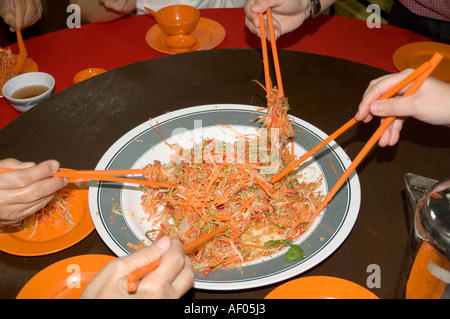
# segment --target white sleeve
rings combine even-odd
[[[137,7],[137,14],[146,14],[147,12],[143,7],[148,7],[156,11],[166,6],[178,4],[182,4],[189,5],[199,8],[221,8],[244,7],[247,0],[137,0],[136,9]]]

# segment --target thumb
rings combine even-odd
[[[269,8],[259,3],[255,3],[250,6],[251,13],[252,12],[256,14],[263,13]]]
[[[153,261],[161,258],[164,253],[168,251],[171,246],[171,241],[168,236],[164,236],[156,241],[151,245],[138,250],[132,254],[122,258],[131,264],[133,269],[137,269],[148,264]]]
[[[398,117],[405,117],[412,116],[411,111],[412,111],[410,98],[408,96],[404,97],[396,97],[382,100],[378,100],[372,103],[370,107],[370,113],[376,116],[383,117],[389,117],[393,116]]]

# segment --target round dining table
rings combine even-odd
[[[12,157],[24,161],[40,162],[50,158],[57,159],[63,167],[78,169],[94,169],[107,149],[127,132],[151,118],[187,107],[212,104],[237,104],[265,106],[265,93],[254,80],[264,82],[260,39],[246,29],[243,8],[229,9],[201,9],[201,16],[221,24],[226,32],[224,40],[212,49],[170,55],[156,51],[146,41],[147,32],[157,23],[148,15],[129,16],[108,23],[84,24],[79,28],[69,28],[31,38],[25,41],[29,56],[37,63],[40,71],[51,74],[57,80],[53,96],[24,113],[17,112],[4,99],[0,99],[0,158]],[[405,123],[400,142],[394,147],[375,147],[356,170],[361,186],[361,203],[357,220],[351,232],[339,248],[317,265],[291,279],[312,276],[331,276],[348,280],[366,288],[380,298],[401,298],[404,288],[404,257],[408,250],[411,214],[407,206],[404,177],[405,173],[414,173],[440,181],[450,175],[448,137],[448,128],[435,127],[410,119]],[[407,30],[383,24],[378,28],[368,28],[366,21],[321,14],[295,31],[280,37],[277,42],[284,91],[289,101],[291,114],[330,134],[354,116],[366,87],[372,79],[397,71],[392,60],[395,51],[408,43],[431,40]],[[30,279],[48,266],[70,257],[89,254],[114,255],[95,229],[85,238],[74,245],[55,253],[38,256],[22,256],[0,251],[0,298],[14,298]],[[262,299],[285,281],[249,289],[216,291],[192,288],[184,297],[199,299]],[[352,160],[380,124],[377,119],[366,124],[360,123],[336,140]],[[87,68],[104,68],[107,72],[76,84],[72,81],[76,73]],[[17,52],[17,44],[12,44],[11,51]]]

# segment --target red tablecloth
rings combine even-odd
[[[25,42],[29,54],[38,64],[40,71],[50,73],[56,80],[55,93],[73,85],[73,76],[80,70],[91,67],[99,67],[109,70],[140,61],[165,55],[150,48],[145,41],[145,33],[156,23],[149,15],[126,17],[112,22],[101,24],[88,24],[76,29],[66,29],[32,38]],[[420,41],[430,41],[429,38],[417,35],[410,31],[383,24],[379,29],[369,29],[365,21],[328,15],[322,15],[305,23],[301,28],[280,38],[277,43],[279,49],[296,50],[332,56],[370,65],[392,72],[397,71],[392,61],[393,53],[400,47],[408,43]],[[227,33],[225,40],[216,49],[233,48],[260,48],[260,40],[246,29],[244,22],[244,13],[242,8],[236,9],[201,9],[202,16],[216,21],[223,25]],[[5,99],[0,99],[0,129],[22,114],[10,106]],[[18,52],[17,44],[11,46],[12,52]]]

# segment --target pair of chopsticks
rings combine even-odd
[[[128,283],[127,288],[130,293],[136,292],[139,281],[157,268],[160,263],[160,258],[151,263],[134,271],[127,276]],[[275,34],[274,36],[272,16],[270,8],[266,12],[272,48],[272,51],[275,69],[278,87],[281,96],[284,96],[281,76],[276,45]],[[263,56],[265,79],[266,90],[268,93],[272,89],[271,84],[267,48],[263,14],[260,13],[260,21],[261,39],[263,52]],[[185,245],[184,250],[186,254],[194,250],[217,235],[227,230],[229,226],[223,225],[212,231]]]
[[[329,192],[317,208],[315,213],[315,217],[325,208],[343,184],[352,173],[385,131],[392,123],[395,119],[395,117],[389,117],[384,120],[376,131],[352,162],[348,168],[338,180],[334,186]],[[414,94],[420,87],[423,83],[430,75],[442,59],[443,57],[440,53],[436,52],[430,60],[424,63],[417,69],[387,92],[380,97],[380,99],[387,99],[392,97],[409,84],[413,82],[403,95],[406,96]],[[319,144],[301,157],[283,171],[272,178],[271,182],[274,183],[278,181],[301,164],[303,162],[341,134],[358,122],[353,118]]]
[[[122,175],[142,175],[149,174],[149,169],[131,169],[109,170],[79,170],[65,169],[63,168],[58,172],[54,174],[54,176],[61,177],[67,177],[73,179],[74,181],[81,180],[94,180],[115,182],[122,183],[127,183],[157,187],[167,188],[170,186],[165,183],[148,180],[135,179],[122,177],[115,177]]]
[[[125,183],[144,185],[155,187],[159,187],[166,188],[171,187],[164,183],[148,180],[135,179],[122,177],[117,177],[115,176],[134,175],[142,175],[149,174],[149,169],[132,169],[110,170],[77,170],[62,168],[52,176],[57,177],[70,178],[70,182],[75,182],[91,180],[108,181],[112,182]],[[0,168],[0,173],[2,173],[14,170],[10,168]]]
[[[284,92],[283,88],[280,68],[279,63],[278,54],[274,32],[273,26],[273,22],[272,18],[271,9],[269,8],[266,12],[267,22],[272,51],[272,55],[273,59],[277,82],[277,86],[281,96],[284,96]],[[266,34],[264,22],[264,18],[263,13],[259,13],[260,23],[260,35],[262,48],[263,60],[265,79],[266,91],[270,93],[271,87],[271,83],[269,67],[267,48],[266,38]]]
[[[129,293],[133,293],[136,292],[139,281],[150,273],[159,266],[161,260],[158,259],[128,274],[127,279],[128,282],[127,287]],[[212,239],[217,235],[229,229],[227,225],[222,225],[216,229],[184,245],[185,255],[191,252],[199,247],[203,244]]]

